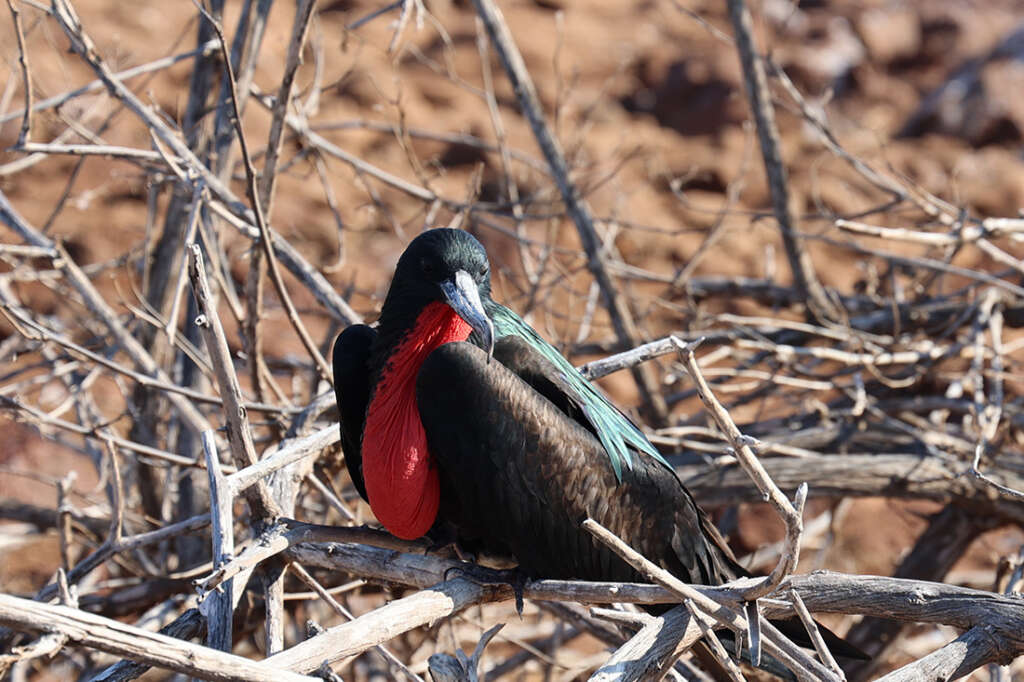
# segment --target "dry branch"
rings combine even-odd
[[[241,406],[242,399],[240,387],[224,331],[212,302],[212,298],[202,259],[202,253],[198,245],[190,244],[188,256],[188,269],[199,314],[197,325],[201,331],[215,371],[225,409],[225,415],[228,426],[228,440],[236,466],[240,468],[254,465],[257,460],[250,426],[245,408]],[[270,496],[266,484],[261,481],[255,484],[255,490],[247,487],[246,496],[257,520],[271,520],[279,514],[276,504]]]
[[[804,483],[809,485],[814,497],[879,496],[954,502],[977,514],[996,514],[1009,522],[1024,523],[1024,512],[1015,501],[1008,498],[993,497],[991,488],[964,475],[969,465],[951,458],[926,455],[881,454],[816,455],[798,458],[786,457],[761,458],[761,464],[781,489],[794,490]],[[757,501],[761,499],[760,491],[752,485],[742,468],[730,462],[711,470],[706,467],[685,466],[677,469],[682,479],[702,503],[709,505],[722,505],[734,503],[738,500]],[[1001,467],[989,470],[989,475],[1019,490],[1024,484],[1018,458],[1006,456]]]
[[[325,662],[331,663],[362,652],[371,647],[387,641],[402,633],[455,614],[472,605],[497,599],[497,590],[492,586],[483,586],[465,579],[453,579],[421,590],[408,597],[399,599],[347,623],[336,626],[313,638],[265,659],[269,665],[311,673]]]
[[[214,565],[218,566],[230,560],[234,552],[233,504],[234,500],[230,487],[219,467],[219,457],[212,432],[204,432],[202,440],[210,486],[212,556]],[[207,646],[230,653],[233,643],[232,633],[234,584],[233,580],[227,580],[219,589],[206,597],[200,609],[207,621]]]
[[[714,395],[707,383],[697,362],[691,345],[679,348],[685,367],[697,387],[699,396],[719,428],[727,437],[740,464],[754,482],[765,501],[769,502],[782,519],[786,527],[786,540],[780,560],[766,578],[750,588],[746,594],[747,599],[754,600],[771,592],[789,575],[795,570],[799,557],[801,535],[803,531],[803,510],[808,490],[807,483],[800,483],[792,504],[767,473],[751,447],[751,440],[742,434],[725,408]]]
[[[613,654],[589,679],[593,682],[608,682],[626,680],[658,679],[676,659],[703,634],[687,607],[680,605],[648,623]]]
[[[781,584],[779,595],[790,589],[798,591],[810,612],[856,613],[910,621],[941,623],[965,629],[990,620],[1004,623],[1005,633],[1014,643],[1021,639],[1022,634],[1012,634],[1012,629],[1024,623],[1024,598],[932,582],[874,576],[858,576],[825,571],[792,575]],[[429,586],[441,581],[446,573],[460,564],[430,555],[406,554],[375,547],[330,543],[296,545],[288,551],[288,556],[303,564],[367,577],[372,580],[421,587]],[[523,593],[527,599],[544,600],[560,599],[590,603],[632,602],[637,603],[674,603],[680,598],[663,587],[617,583],[593,583],[569,581],[540,580],[527,582]],[[689,585],[686,591],[688,597],[693,591],[705,595],[694,600],[699,604],[709,598],[725,603],[740,604],[743,589]],[[762,615],[770,618],[796,616],[795,608],[770,599],[762,601]],[[511,586],[498,586],[497,595],[504,599],[513,598]],[[900,598],[909,594],[913,599]]]
[[[773,211],[777,220],[797,290],[805,295],[809,311],[814,317],[835,321],[839,316],[838,311],[818,279],[812,262],[796,230],[789,203],[790,199],[785,168],[781,159],[779,136],[769,92],[763,61],[757,53],[753,39],[752,18],[744,0],[728,0],[727,4],[742,65],[742,72],[749,102],[754,116],[763,159],[771,191]]]
[[[160,667],[208,680],[248,680],[253,682],[308,681],[316,679],[262,662],[257,663],[248,659],[150,632],[112,620],[67,607],[45,604],[0,594],[0,624],[25,631],[59,634],[78,644],[152,664]]]
[[[29,142],[31,133],[32,123],[33,103],[31,70],[29,61],[30,57],[26,47],[21,15],[15,4],[14,0],[7,0],[7,4],[13,20],[18,49],[18,58],[22,76],[25,105],[22,124],[16,145],[21,146]]]

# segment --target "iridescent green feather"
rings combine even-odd
[[[511,310],[497,303],[489,302],[488,306],[493,325],[496,339],[506,336],[515,336],[523,339],[560,370],[565,381],[573,393],[572,397],[594,429],[599,439],[606,450],[617,480],[621,481],[623,463],[628,468],[633,468],[633,455],[631,447],[652,457],[667,467],[671,468],[642,432],[593,385],[588,381],[550,344]]]

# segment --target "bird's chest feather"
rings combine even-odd
[[[419,315],[412,329],[393,351],[379,379],[367,413],[362,443],[364,480],[371,508],[378,519],[393,535],[405,539],[414,539],[422,536],[430,529],[437,515],[440,499],[440,484],[437,470],[432,464],[416,398],[416,379],[423,362],[432,351],[444,343],[467,340],[472,329],[449,306],[437,302],[427,305]]]

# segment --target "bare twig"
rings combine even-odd
[[[203,432],[202,441],[210,486],[210,497],[213,563],[217,567],[230,560],[234,552],[233,508],[233,497],[230,487],[220,469],[216,443],[211,432]],[[207,621],[207,646],[218,650],[230,652],[232,648],[233,580],[228,580],[202,602],[200,609]]]
[[[211,40],[193,50],[187,51],[177,55],[163,58],[118,72],[113,75],[116,80],[123,81],[130,80],[138,76],[166,69],[178,63],[208,54],[217,48],[216,42]],[[105,89],[103,80],[97,79],[79,88],[36,102],[31,111],[36,112],[60,106],[71,100],[86,94]],[[17,118],[26,116],[25,110],[15,110],[0,115],[0,124],[6,123]]]
[[[730,679],[734,682],[743,682],[744,678],[738,667],[726,651],[720,640],[712,628],[713,620],[704,615],[691,600],[687,599],[683,603],[692,615],[694,620],[699,627],[705,640],[709,645],[710,650],[714,653],[718,663],[725,669]]]
[[[191,244],[188,253],[189,273],[200,318],[197,325],[202,333],[215,371],[225,405],[225,414],[229,431],[229,443],[236,466],[240,467],[255,465],[257,458],[246,411],[241,405],[241,392],[225,336],[218,316],[212,306],[212,299],[203,264],[201,251],[198,245]],[[247,499],[257,519],[268,520],[275,518],[280,513],[265,484],[259,482],[254,489],[247,489]]]
[[[16,6],[14,0],[6,0],[12,17],[19,53],[19,64],[21,68],[24,92],[25,105],[23,119],[17,143],[18,147],[30,142],[32,122],[33,103],[31,73],[29,62],[29,54],[25,44],[25,40],[20,13]]]
[[[845,675],[825,643],[818,625],[811,615],[799,594],[796,590],[790,590],[789,597],[805,629],[809,633],[816,652],[821,660],[835,673],[844,681]]]
[[[131,356],[133,361],[147,374],[167,384],[174,384],[148,352],[126,329],[87,277],[64,249],[40,233],[19,215],[0,190],[0,219],[32,245],[48,249],[55,266],[63,272],[72,286],[77,290],[92,313],[102,320],[123,349]],[[186,424],[198,434],[210,427],[205,418],[190,402],[175,394],[170,394],[168,399],[180,413]]]
[[[337,613],[350,621],[355,619],[352,613],[337,601],[331,593],[326,589],[298,563],[293,562],[288,565],[292,571]],[[393,653],[387,648],[379,644],[374,648],[393,665],[403,672],[407,677],[415,682],[423,682],[422,678],[414,673]]]
[[[632,367],[652,359],[677,352],[683,342],[676,337],[670,336],[643,344],[632,349],[590,362],[577,368],[586,379],[593,380],[621,370]]]
[[[193,608],[188,610],[169,624],[159,630],[159,634],[167,635],[176,639],[186,641],[200,635],[204,625],[204,620],[197,609]],[[131,660],[123,660],[102,671],[91,679],[90,682],[123,682],[136,679],[152,666]]]
[[[322,526],[286,520],[281,520],[263,531],[255,542],[246,548],[230,561],[217,567],[212,574],[198,581],[196,586],[206,592],[215,589],[227,580],[292,547],[309,542],[363,542],[400,551],[422,551],[428,546],[424,543],[400,540],[383,531],[364,527],[344,527]]]
[[[181,265],[176,279],[172,296],[170,309],[164,330],[170,342],[174,342],[175,334],[178,324],[179,306],[189,271],[188,259],[187,255],[181,261]],[[192,201],[187,227],[182,242],[187,247],[194,243],[197,227],[200,219],[201,199],[204,185],[199,181],[193,186]]]
[[[59,634],[81,645],[153,664],[160,667],[209,680],[246,680],[254,682],[315,681],[316,679],[265,662],[258,662],[137,628],[117,621],[63,606],[51,605],[0,594],[0,624],[25,631]]]
[[[757,54],[753,39],[752,18],[744,0],[728,0],[727,4],[735,35],[736,44],[740,57],[745,86],[755,121],[771,192],[773,209],[780,231],[797,289],[805,295],[810,312],[814,317],[826,320],[839,320],[839,312],[818,279],[809,256],[795,228],[789,205],[789,195],[785,169],[782,163],[779,145],[779,135],[770,98],[763,61]]]
[[[293,27],[292,37],[289,43],[284,75],[274,103],[266,156],[256,193],[263,203],[262,215],[272,216],[274,191],[277,174],[277,164],[283,137],[284,120],[290,106],[295,75],[301,62],[301,56],[315,4],[315,0],[304,0],[297,5]],[[267,265],[259,244],[254,244],[250,251],[251,263],[247,286],[248,314],[246,318],[246,333],[248,337],[250,355],[254,370],[252,374],[257,396],[262,397],[265,382],[274,385],[266,366],[259,326],[262,315],[263,281]],[[247,165],[251,163],[245,148],[245,161]],[[262,234],[259,242],[264,244]],[[243,131],[239,128],[239,137]]]
[[[968,472],[971,476],[997,491],[1008,498],[1017,502],[1024,501],[1024,492],[1008,486],[1001,484],[982,472],[980,468],[981,459],[985,449],[984,444],[978,444],[975,449],[974,457]]]
[[[66,572],[72,569],[72,549],[73,543],[71,522],[73,514],[70,498],[71,487],[77,477],[77,473],[72,471],[58,481],[57,490],[57,504],[58,526],[61,560],[61,568]]]
[[[27,644],[13,647],[9,653],[0,655],[0,676],[5,676],[13,665],[20,662],[26,662],[41,658],[51,658],[63,648],[67,642],[67,637],[59,633],[46,634]]]
[[[608,682],[625,680],[658,679],[683,652],[701,636],[702,632],[685,605],[679,605],[645,625],[639,632],[620,647],[609,658],[590,678],[593,682]]]
[[[952,680],[969,676],[971,672],[989,663],[1009,664],[1017,655],[1001,648],[1006,644],[989,626],[979,625],[972,628],[945,646],[932,653],[882,677],[878,678],[879,682],[914,682],[925,679]]]
[[[495,599],[497,592],[493,586],[482,586],[463,578],[456,578],[419,591],[412,595],[395,601],[346,623],[330,628],[322,634],[267,658],[266,663],[271,666],[307,672],[315,671],[323,661],[334,662],[358,653],[417,627],[454,614],[473,604]]]
[[[800,540],[803,528],[802,514],[808,490],[806,482],[798,487],[793,503],[786,497],[770,477],[751,448],[752,440],[742,434],[723,405],[715,397],[703,376],[694,354],[692,344],[679,347],[685,367],[695,384],[700,398],[720,429],[727,437],[740,464],[752,479],[765,500],[770,503],[786,524],[786,543],[780,560],[769,575],[748,591],[746,599],[754,600],[771,592],[789,575],[795,570],[799,558]]]

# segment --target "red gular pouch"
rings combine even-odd
[[[420,312],[411,331],[395,349],[385,365],[367,412],[362,443],[363,469],[366,490],[372,511],[390,533],[402,539],[415,539],[424,535],[434,523],[439,509],[440,491],[438,472],[429,454],[426,437],[417,406],[416,380],[423,362],[434,349],[446,343],[468,340],[472,328],[447,304],[433,301]]]

